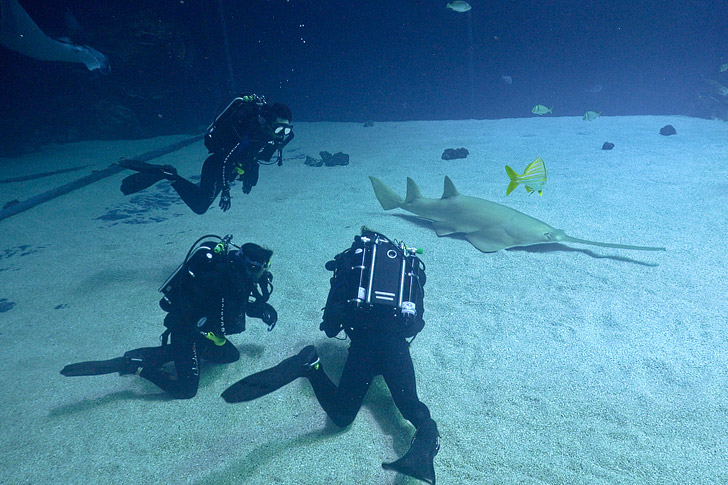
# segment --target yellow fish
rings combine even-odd
[[[542,194],[542,189],[547,180],[547,172],[543,160],[539,157],[528,165],[525,169],[523,174],[519,175],[510,167],[506,165],[505,169],[511,180],[508,186],[506,195],[509,195],[519,184],[523,183],[528,193],[530,194],[537,191],[540,197]]]
[[[728,71],[728,63],[725,63],[720,66],[720,72],[724,72]]]
[[[601,112],[598,113],[594,111],[587,111],[583,116],[583,120],[593,121],[594,119],[598,118],[601,114]]]
[[[543,115],[548,113],[552,113],[553,108],[549,108],[543,105],[537,105],[532,108],[532,113],[539,115]]]

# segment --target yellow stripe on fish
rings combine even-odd
[[[540,156],[526,167],[523,174],[519,175],[510,167],[506,165],[505,169],[510,179],[510,182],[507,188],[507,196],[520,184],[523,184],[529,194],[537,191],[540,197],[542,194],[542,189],[547,180],[547,171],[544,163]]]

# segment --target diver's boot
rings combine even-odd
[[[393,470],[410,476],[428,483],[431,485],[435,485],[435,473],[433,461],[435,456],[439,450],[439,435],[435,421],[430,419],[417,429],[409,450],[403,457],[392,463],[383,463],[382,468]]]
[[[302,349],[299,353],[284,360],[275,366],[251,375],[235,383],[222,393],[222,397],[229,403],[235,403],[253,400],[275,391],[301,377],[305,377],[319,369],[320,365],[315,347],[311,345]]]
[[[70,364],[64,367],[60,372],[63,375],[68,377],[75,376],[85,376],[109,374],[118,372],[119,375],[134,374],[141,368],[142,360],[124,356],[113,359],[102,361],[89,361]]]

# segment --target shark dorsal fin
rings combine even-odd
[[[443,199],[455,196],[460,195],[451,179],[447,176],[445,176],[444,185],[444,189],[443,193],[442,198]]]
[[[414,180],[409,177],[407,179],[407,191],[404,203],[409,203],[416,199],[421,198],[420,190]]]

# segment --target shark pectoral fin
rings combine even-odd
[[[44,33],[16,0],[1,0],[0,5],[1,14],[0,21],[0,45],[26,56],[42,61],[48,61],[82,63],[90,70],[98,69],[103,73],[109,73],[108,61],[105,56],[91,47],[78,45],[51,38]]]
[[[477,231],[465,234],[465,238],[474,246],[482,252],[494,252],[512,246],[511,244],[506,244],[493,236],[490,232],[482,231]]]
[[[452,224],[446,221],[433,221],[432,223],[437,235],[440,236],[444,236],[459,232],[463,232],[457,230]]]
[[[97,50],[87,45],[77,46],[80,48],[78,58],[90,71],[97,70],[102,74],[109,74],[111,70],[107,57]]]

